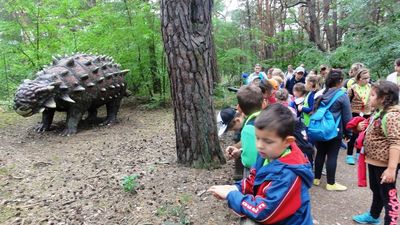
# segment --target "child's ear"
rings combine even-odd
[[[262,107],[260,108],[264,109],[268,106],[268,102],[267,99],[263,99],[262,103]]]
[[[285,138],[285,139],[286,144],[290,144],[289,145],[295,142],[295,140],[296,140],[294,136],[289,136]]]
[[[243,113],[242,109],[240,108],[239,104],[237,104],[237,108],[236,106],[238,112],[241,113]]]

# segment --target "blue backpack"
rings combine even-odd
[[[332,104],[341,96],[346,93],[341,90],[339,90],[330,101],[328,104],[321,102],[319,107],[316,112],[313,113],[310,117],[310,122],[308,128],[307,134],[309,138],[313,141],[327,141],[337,137],[338,133],[338,126],[341,119],[341,115],[340,114],[336,122],[333,115],[329,110]]]

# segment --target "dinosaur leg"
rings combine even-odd
[[[41,123],[36,129],[37,132],[41,133],[50,129],[53,119],[55,111],[55,109],[47,108],[43,111],[42,116],[42,121]]]
[[[83,110],[79,108],[70,108],[67,113],[66,127],[64,131],[59,135],[64,136],[69,136],[75,134],[76,134],[78,125],[80,120],[82,119],[83,113],[87,110]]]
[[[117,113],[118,113],[121,102],[121,98],[117,98],[119,99],[114,99],[114,101],[108,102],[106,105],[107,112],[107,116],[106,120],[101,124],[103,125],[109,125],[116,122],[117,118]]]
[[[97,121],[98,117],[97,119],[97,115],[98,113],[97,108],[93,107],[92,107],[88,109],[88,118],[87,116],[86,121],[90,122],[88,123],[93,123]]]

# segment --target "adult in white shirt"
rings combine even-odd
[[[261,66],[260,64],[256,64],[254,67],[254,73],[250,74],[248,78],[247,79],[247,84],[249,84],[257,81],[260,82],[262,80],[268,80],[267,76],[264,71],[263,73],[261,70]]]
[[[288,65],[287,70],[284,75],[285,81],[284,80],[285,84],[286,86],[286,82],[292,78],[294,73],[293,67],[292,65]]]
[[[390,81],[400,86],[400,58],[399,58],[395,60],[394,65],[395,72],[394,72],[387,76],[386,80],[389,81]]]

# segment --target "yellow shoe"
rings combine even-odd
[[[326,185],[326,189],[329,191],[343,191],[347,190],[347,187],[338,183],[336,183],[332,185],[328,184]]]
[[[313,183],[315,186],[319,186],[320,184],[320,179],[314,179]]]

